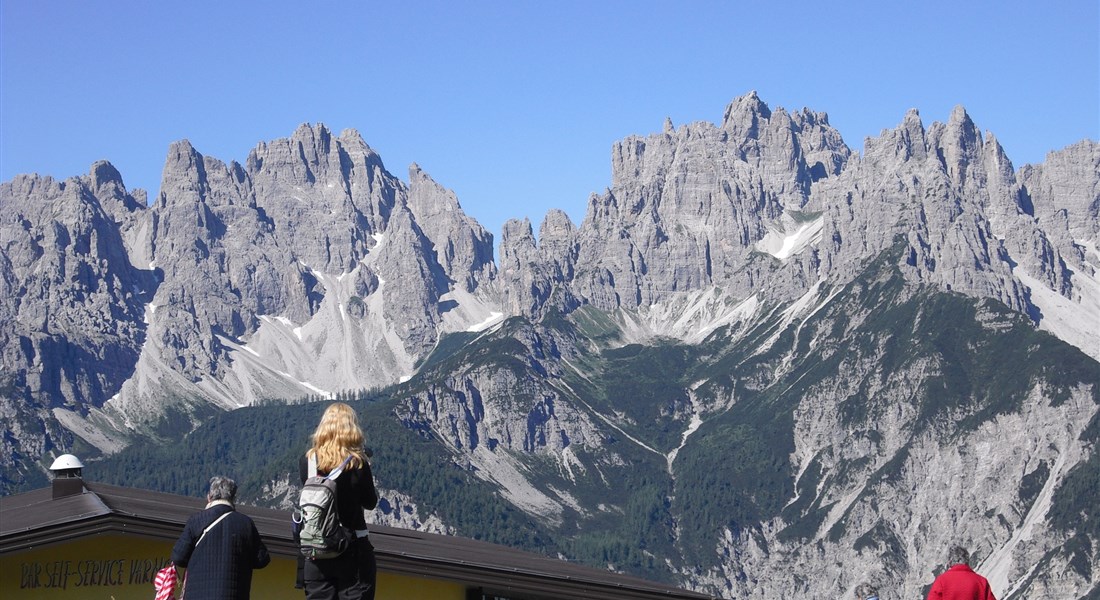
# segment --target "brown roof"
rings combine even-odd
[[[705,599],[709,596],[481,541],[370,524],[369,529],[380,569],[394,573],[450,580],[500,593],[521,593],[530,598],[547,597],[589,599]],[[113,532],[175,540],[190,515],[206,506],[203,499],[96,483],[85,483],[84,492],[54,499],[51,487],[0,498],[0,555],[93,533]],[[251,517],[272,553],[297,557],[297,548],[291,536],[289,511],[241,506],[237,509]]]

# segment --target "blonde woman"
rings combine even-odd
[[[312,437],[312,446],[299,460],[300,475],[303,485],[309,476],[310,462],[315,461],[317,474],[326,475],[346,462],[336,481],[337,510],[342,526],[355,532],[356,539],[349,549],[334,559],[303,560],[302,575],[306,598],[310,600],[373,600],[375,596],[376,568],[374,550],[367,533],[364,509],[370,510],[376,508],[378,497],[362,433],[355,410],[345,403],[334,403],[326,409]]]

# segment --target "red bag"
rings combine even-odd
[[[155,596],[154,600],[175,600],[175,588],[177,584],[177,572],[174,564],[169,564],[157,572],[154,580]]]

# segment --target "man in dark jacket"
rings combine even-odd
[[[206,509],[191,516],[173,549],[171,559],[177,567],[187,568],[184,593],[187,600],[249,600],[252,570],[265,567],[270,561],[270,556],[252,520],[247,516],[236,511],[234,505],[237,487],[234,481],[217,475],[211,479]]]
[[[957,546],[950,549],[948,556],[949,569],[936,578],[928,594],[928,600],[996,600],[986,578],[973,571],[969,565],[969,552],[964,548]]]

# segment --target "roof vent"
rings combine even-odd
[[[84,489],[82,474],[83,463],[73,454],[63,454],[55,459],[50,469],[54,476],[52,487],[52,498],[57,499],[83,493]]]

